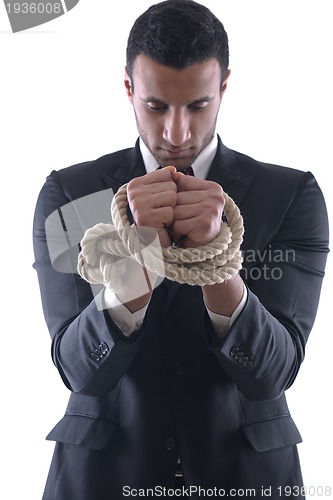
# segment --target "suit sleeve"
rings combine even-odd
[[[248,298],[245,307],[222,342],[213,348],[223,369],[235,382],[242,393],[250,400],[271,400],[279,397],[294,381],[305,355],[305,347],[316,316],[328,250],[328,221],[325,203],[320,188],[311,173],[305,173],[291,204],[286,209],[281,224],[268,242],[264,250],[250,253],[251,258],[247,260],[245,251],[243,277],[248,287]]]
[[[125,337],[115,324],[106,310],[99,306],[100,294],[79,276],[76,271],[76,266],[79,249],[79,241],[85,231],[73,204],[64,191],[57,173],[52,171],[41,191],[36,205],[33,228],[33,239],[35,259],[34,268],[37,270],[44,316],[52,339],[52,358],[67,388],[74,392],[95,396],[106,393],[114,387],[135,358],[146,323],[129,338]],[[78,234],[69,234],[64,214],[67,210],[67,219]]]

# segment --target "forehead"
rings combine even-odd
[[[161,100],[195,100],[203,96],[210,95],[214,95],[219,92],[221,80],[221,70],[219,62],[215,58],[209,59],[203,62],[194,64],[181,70],[160,64],[145,55],[140,55],[135,59],[132,76],[134,85],[135,93],[138,93],[140,98],[154,97]]]

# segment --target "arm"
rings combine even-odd
[[[211,341],[222,368],[235,382],[242,393],[250,400],[275,399],[293,383],[304,358],[305,346],[316,315],[328,249],[328,224],[325,203],[321,192],[312,174],[304,174],[298,190],[286,212],[282,222],[261,252],[256,254],[256,263],[251,249],[245,250],[243,276],[248,288],[247,304],[221,343],[217,344],[214,337],[210,335]]]
[[[52,173],[42,189],[36,205],[33,233],[35,260],[34,266],[38,274],[44,315],[52,340],[52,358],[66,386],[72,391],[85,394],[96,395],[108,392],[116,383],[132,362],[135,357],[148,322],[148,317],[138,332],[129,339],[125,337],[112,320],[107,312],[99,304],[100,294],[94,298],[95,290],[75,272],[79,246],[74,244],[67,245],[67,251],[63,251],[56,259],[50,255],[46,237],[45,223],[51,213],[58,210],[60,224],[50,224],[48,229],[53,239],[55,248],[63,247],[63,242],[71,239],[62,208],[71,201],[64,191],[57,173]],[[71,224],[82,237],[84,231],[73,202],[71,214]],[[106,203],[106,210],[109,214],[109,203]],[[81,240],[79,235],[75,241]]]
[[[161,246],[167,246],[171,244],[170,237],[182,240],[185,235],[185,246],[195,246],[199,245],[203,237],[207,240],[220,230],[220,219],[224,202],[222,190],[218,184],[191,178],[189,187],[186,178],[172,167],[166,167],[163,172],[161,170],[133,180],[128,185],[127,192],[130,208],[139,233],[148,244],[152,239],[150,233],[158,234]],[[105,290],[104,301],[112,318],[127,337],[134,332],[144,317],[148,306],[157,276],[145,269],[134,261],[130,261],[121,272],[125,286],[115,294],[109,290]],[[220,287],[220,298],[223,293],[223,303],[220,299],[217,307],[213,311],[215,295],[208,292],[206,302],[207,310],[217,335],[222,337],[229,327],[230,320],[234,320],[242,308],[245,302],[244,284],[237,275],[234,279]],[[157,237],[153,244],[159,243]],[[181,231],[188,231],[184,235]],[[175,189],[179,189],[178,195]]]
[[[121,332],[104,305],[102,292],[96,295],[96,290],[76,273],[79,244],[85,230],[100,221],[109,222],[111,200],[100,191],[91,206],[87,207],[84,199],[72,201],[62,185],[59,173],[53,172],[46,181],[38,199],[35,212],[33,233],[35,260],[34,266],[37,271],[45,319],[52,339],[52,358],[65,384],[71,391],[95,396],[106,393],[113,388],[128,369],[135,357],[146,330],[150,328],[149,311],[146,315],[141,327],[128,337]],[[173,214],[172,208],[176,200],[176,187],[167,168],[133,180],[129,184],[129,197],[138,199],[139,211],[132,202],[133,215],[138,219],[139,225],[152,227],[155,239],[157,232],[162,245],[170,245],[170,240],[165,227],[171,223]],[[141,280],[136,280],[137,272],[129,273],[130,277],[134,278],[136,291],[133,298],[133,288],[128,280],[125,287],[117,292],[120,299],[131,314],[149,305],[156,277],[140,269]],[[92,221],[90,215],[101,212],[99,203],[105,210],[100,220]],[[128,273],[129,267],[137,264],[126,261],[119,265]],[[82,218],[89,216],[89,226],[84,226]],[[149,220],[149,225],[142,216],[142,207]],[[51,239],[53,248],[47,247]]]
[[[178,191],[177,198],[177,204],[174,210],[173,235],[175,241],[182,239],[184,247],[196,247],[202,245],[206,245],[215,239],[219,233],[224,205],[223,191],[220,185],[214,182],[199,179],[178,173],[174,173],[174,179],[177,184]],[[205,305],[214,313],[222,316],[231,317],[243,297],[244,289],[243,281],[237,273],[232,279],[219,284],[203,286],[202,288]]]

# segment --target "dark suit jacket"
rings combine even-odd
[[[170,282],[163,283],[155,289],[142,327],[129,338],[125,337],[113,322],[107,312],[98,307],[98,293],[75,272],[78,244],[86,228],[98,222],[110,222],[110,196],[124,183],[145,173],[138,146],[51,173],[42,189],[37,203],[34,224],[35,268],[38,274],[45,317],[52,339],[53,360],[66,386],[72,391],[64,417],[49,434],[48,439],[58,441],[44,494],[44,500],[110,500],[136,495],[125,488],[172,487],[177,459],[181,457],[186,485],[207,488],[254,488],[258,497],[262,486],[272,488],[271,498],[284,498],[275,488],[302,484],[295,445],[302,440],[289,412],[284,394],[294,381],[304,356],[305,345],[315,319],[328,249],[328,221],[323,196],[312,174],[259,162],[225,147],[219,139],[218,151],[207,178],[218,182],[240,207],[245,222],[243,278],[248,288],[248,299],[244,309],[222,342],[216,341],[202,298],[201,288]]]

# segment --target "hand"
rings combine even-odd
[[[195,247],[208,244],[217,237],[220,231],[221,221],[225,200],[224,201],[223,191],[220,185],[212,181],[203,180],[177,172],[172,172],[172,176],[177,186],[177,200],[176,205],[173,210],[174,214],[172,228],[172,237],[175,243],[185,248],[191,247]]]
[[[175,167],[170,166],[155,171],[140,177],[132,179],[127,186],[127,194],[129,206],[134,219],[135,224],[139,227],[152,228],[158,233],[161,245],[165,247],[171,244],[170,237],[166,229],[172,225],[174,217],[174,208],[177,202],[177,185],[173,179],[173,174],[177,172]]]

